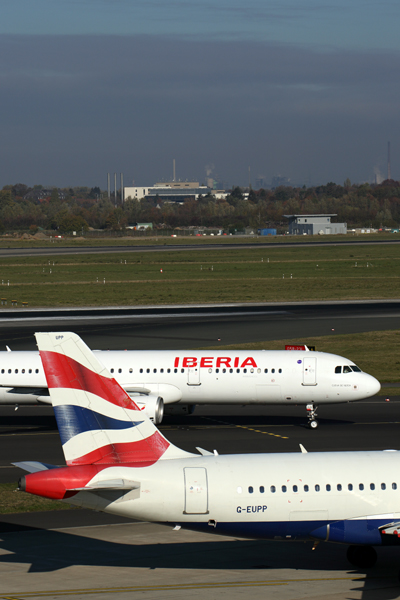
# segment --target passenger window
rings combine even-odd
[[[386,484],[385,483],[381,483],[381,489],[384,490],[386,489]]]
[[[157,369],[153,369],[153,373],[157,373]]]
[[[114,373],[114,368],[111,368],[110,371],[110,373]]]
[[[22,369],[21,372],[23,375],[25,373],[25,369]]]
[[[233,373],[233,369],[232,368],[228,371],[231,373]]]
[[[337,484],[337,491],[342,491],[342,484]]]
[[[326,486],[326,491],[331,491],[331,486],[332,485],[328,484]]]
[[[171,370],[169,367],[167,370],[167,373],[170,373],[171,371]]]
[[[360,491],[364,490],[364,485],[365,484],[361,483],[359,485],[359,490],[362,490]]]
[[[226,368],[223,368],[222,371],[224,373],[226,373]]]
[[[261,492],[259,493],[264,493],[265,489],[264,490],[264,486],[260,486],[259,491]]]
[[[259,367],[257,370],[258,375],[260,372],[261,374],[261,370]]]
[[[297,485],[293,485],[293,492],[296,492],[294,493],[298,492],[298,486]]]
[[[275,373],[275,369],[273,369],[275,368],[271,369],[271,373]]]
[[[183,368],[181,368],[181,373],[184,373],[185,372]]]
[[[219,373],[219,368],[216,368],[215,371],[217,373]]]
[[[18,369],[15,369],[15,373],[18,374]]]
[[[307,492],[309,491],[309,487],[306,483],[304,486],[304,491]]]
[[[273,493],[277,492],[276,491],[276,488],[273,484],[270,488],[270,492]]]
[[[11,374],[12,370],[10,369],[8,369],[8,373]]]
[[[39,369],[36,369],[35,372],[37,375],[39,373]]]
[[[282,373],[282,369],[281,368],[277,371],[280,373]]]
[[[140,368],[139,372],[142,373],[143,373],[143,368]]]
[[[375,484],[374,483],[370,483],[370,489],[373,490],[375,489]]]
[[[268,369],[266,367],[264,370],[264,373],[268,373]]]
[[[29,373],[31,374],[32,373],[32,369],[29,369]],[[3,369],[3,371],[4,371],[4,370]]]
[[[348,486],[348,490],[351,491],[353,490],[353,484],[349,483]]]
[[[320,491],[320,486],[321,485],[317,484],[315,486],[315,491],[318,492]]]
[[[251,495],[253,492],[253,487],[251,486],[249,486],[248,491]]]
[[[336,366],[335,368],[335,372],[336,374],[340,374],[342,370],[342,367],[340,366]]]
[[[212,368],[209,368],[208,371],[210,373],[212,373]]]
[[[247,369],[245,367],[243,370],[243,373],[247,373]]]
[[[162,367],[160,370],[160,373],[164,373],[164,369]]]
[[[118,373],[122,373],[122,369],[120,367],[118,370]]]
[[[235,372],[240,373],[240,369],[239,368],[235,370],[237,371]]]
[[[129,371],[129,373],[133,373],[133,368],[130,368]]]
[[[392,489],[395,490],[397,489],[397,483],[394,483],[393,481],[392,485]]]
[[[150,369],[148,367],[146,370],[146,373],[150,373]]]
[[[284,484],[282,487],[282,492],[284,492],[284,494],[287,490],[287,488]]]
[[[1,373],[4,374],[5,372],[5,370],[3,369],[1,369]]]
[[[174,373],[177,373],[178,371],[178,370],[176,367],[174,370]]]
[[[239,486],[237,488],[237,493],[241,494],[242,492],[242,488],[243,487]]]

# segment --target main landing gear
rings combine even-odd
[[[364,569],[368,568],[372,568],[375,564],[377,559],[377,554],[375,550],[372,546],[362,546],[352,545],[348,548],[346,556],[349,562],[356,567]]]
[[[317,412],[316,412],[318,407],[313,404],[307,404],[306,407],[308,419],[308,425],[311,429],[315,429],[318,427],[319,423],[316,418],[317,416]]]

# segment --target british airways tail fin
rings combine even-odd
[[[35,334],[61,439],[64,454],[67,465],[141,463],[137,466],[147,466],[161,459],[187,457],[192,455],[170,444],[101,363],[79,336],[70,332]]]

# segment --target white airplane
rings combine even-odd
[[[276,540],[330,541],[350,544],[347,555],[350,561],[358,567],[372,566],[377,558],[374,546],[400,544],[400,451],[324,452],[307,453],[303,446],[300,453],[238,455],[220,455],[197,448],[199,455],[186,452],[170,444],[99,360],[100,354],[95,355],[76,334],[63,333],[37,333],[36,337],[60,434],[66,465],[61,467],[35,462],[14,463],[29,472],[19,480],[19,490],[83,507],[131,518],[170,525],[176,530],[182,528],[226,535]]]
[[[380,383],[373,377],[361,371],[352,361],[337,355],[305,350],[254,351],[95,351],[97,357],[135,401],[156,424],[162,423],[163,414],[187,414],[193,412],[195,404],[269,404],[306,405],[309,427],[318,428],[317,413],[318,404],[344,403],[363,399],[375,395],[380,389]],[[25,404],[51,403],[42,366],[38,352],[28,351],[0,352],[0,404],[20,405]]]

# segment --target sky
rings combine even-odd
[[[107,188],[107,174],[124,174],[124,184],[144,186],[171,179],[175,158],[177,179],[206,182],[206,173],[226,184],[256,187],[256,179],[263,178],[268,185],[275,176],[287,177],[293,185],[318,185],[333,181],[341,185],[348,178],[355,183],[387,179],[388,141],[391,145],[391,177],[400,180],[400,77],[400,2],[389,0],[212,0],[53,0],[2,0],[0,7],[0,111],[1,117],[0,186],[17,183],[62,187],[83,185]]]

